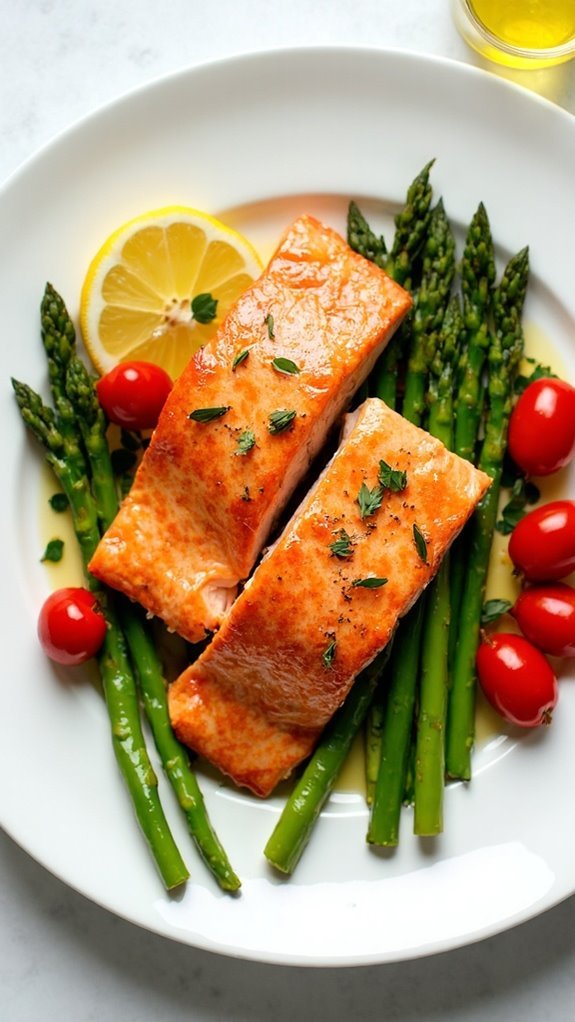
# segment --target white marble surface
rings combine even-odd
[[[0,833],[0,1018],[6,1022],[27,1022],[32,1019],[110,1022],[206,1020],[369,1019],[480,1022],[572,1020],[575,991],[575,898],[509,933],[445,955],[386,967],[344,970],[297,970],[264,966],[209,955],[148,934],[98,908],[61,884]],[[0,0],[3,29],[0,39],[0,182],[49,139],[81,117],[120,94],[154,78],[198,62],[246,51],[289,45],[357,43],[415,50],[479,64],[483,63],[459,38],[450,19],[448,0],[353,0],[290,0],[289,4],[270,0],[168,0],[164,3],[136,0]],[[575,112],[575,62],[553,71],[514,75],[516,80]]]

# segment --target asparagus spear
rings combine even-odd
[[[387,693],[387,678],[384,672],[376,689],[367,714],[365,726],[365,765],[366,799],[368,806],[372,806],[382,753],[382,738],[384,723],[386,715]]]
[[[283,873],[292,874],[308,842],[315,823],[334,785],[343,762],[363,721],[391,648],[391,642],[386,648],[356,680],[346,700],[327,726],[325,731],[301,778],[296,784],[264,849],[264,853],[269,862]]]
[[[422,638],[421,671],[416,746],[414,832],[421,836],[434,836],[443,830],[443,807],[445,752],[445,732],[448,686],[448,659],[450,612],[450,570],[448,554],[443,560],[438,573],[429,588],[426,600]],[[454,378],[456,371],[463,333],[463,321],[458,298],[454,297],[450,302],[444,319],[438,351],[432,362],[429,392],[430,406],[428,429],[431,434],[441,440],[449,450],[453,445]]]
[[[350,203],[348,218],[348,241],[351,247],[386,270],[390,276],[409,291],[413,290],[415,265],[421,251],[428,230],[432,192],[429,180],[430,169],[434,161],[430,161],[416,177],[408,189],[405,205],[395,218],[395,235],[390,253],[386,256],[384,238],[377,239],[354,203]],[[409,319],[398,331],[387,346],[372,374],[372,392],[394,409],[397,404],[397,384],[402,357],[409,339]]]
[[[434,161],[430,161],[419,173],[408,188],[405,205],[395,218],[395,233],[391,251],[386,259],[384,238],[377,239],[354,203],[350,204],[348,216],[348,241],[351,247],[372,261],[384,266],[389,275],[408,290],[413,290],[415,266],[426,238],[429,225],[432,190],[429,180],[430,171]],[[404,355],[410,339],[411,316],[402,325],[385,349],[371,375],[370,388],[373,394],[395,409],[398,403],[398,378]],[[372,800],[381,755],[384,708],[383,701],[375,698],[367,714],[365,743],[366,751],[366,782],[368,805]],[[380,259],[373,256],[374,251]]]
[[[468,229],[461,267],[461,277],[466,340],[457,400],[454,449],[462,457],[474,462],[477,438],[482,408],[481,395],[483,370],[490,341],[489,317],[491,301],[491,294],[495,278],[494,250],[489,221],[484,205],[480,203]]]
[[[401,720],[394,735],[390,736],[393,718],[383,726],[382,747],[385,751],[381,763],[382,777],[378,778],[367,841],[389,845],[397,844],[399,819],[412,734],[412,722],[409,718],[409,710],[414,708],[418,677],[419,654],[424,615],[419,611],[408,615],[399,625],[396,648],[402,650],[401,661],[393,654],[390,675],[391,696],[388,704],[392,713],[392,707],[401,707]],[[404,416],[419,426],[423,417],[428,375],[436,354],[441,326],[448,301],[455,268],[455,243],[441,199],[432,211],[423,253],[423,269],[421,285],[416,297],[412,326],[412,346],[408,362],[403,409]],[[434,413],[439,417],[442,406]]]
[[[506,445],[508,424],[513,402],[513,386],[523,352],[523,334],[521,320],[529,273],[528,249],[524,248],[509,261],[493,298],[494,333],[488,355],[489,376],[487,388],[488,407],[479,465],[494,481],[478,506],[473,520],[466,578],[457,629],[459,637],[454,659],[452,683],[448,707],[446,763],[449,776],[467,780],[471,777],[471,750],[473,745],[476,678],[475,659],[480,637],[480,618],[493,535],[496,520],[501,476]]]
[[[121,619],[130,654],[142,694],[146,715],[152,729],[154,740],[164,769],[187,821],[189,831],[204,862],[221,888],[226,891],[237,891],[242,884],[232,867],[227,855],[210,821],[202,793],[195,774],[191,769],[187,752],[177,740],[171,727],[166,700],[166,692],[162,669],[156,650],[138,608],[122,600],[121,609]]]
[[[489,221],[484,205],[480,203],[468,228],[461,266],[463,307],[466,335],[460,361],[459,386],[456,407],[454,450],[458,455],[475,463],[477,454],[477,441],[484,400],[483,372],[490,342],[490,323],[492,291],[495,279],[495,264],[493,243]],[[454,623],[461,603],[469,550],[469,531],[467,527],[456,541],[451,552],[451,568],[450,579],[452,618]],[[449,663],[453,664],[458,637],[456,627],[450,627]]]
[[[351,201],[348,206],[347,221],[347,240],[350,247],[358,253],[381,268],[385,268],[387,252],[384,236],[379,237],[373,232],[355,201]]]
[[[187,752],[176,739],[170,724],[162,666],[148,629],[137,607],[122,599],[119,604],[121,621],[143,699],[145,710],[162,764],[187,820],[189,830],[204,861],[222,888],[233,892],[240,887],[240,883],[209,820],[197,779],[190,767]],[[93,491],[102,529],[108,528],[118,511],[118,501],[106,433],[106,420],[97,398],[93,380],[80,359],[72,358],[67,369],[66,392],[74,409],[91,466]]]
[[[410,421],[417,425],[421,423],[425,410],[425,397],[429,367],[433,359],[443,318],[448,302],[455,269],[455,242],[441,198],[431,212],[428,231],[423,250],[423,264],[421,284],[418,290],[412,320],[412,336],[407,368],[402,414]]]
[[[367,837],[369,843],[382,846],[394,846],[398,845],[400,813],[406,786],[406,778],[411,742],[420,654],[419,642],[414,642],[412,637],[420,635],[424,601],[420,598],[399,627],[391,655],[389,669],[389,689],[386,712],[382,729],[380,765],[377,776]]]
[[[49,282],[45,288],[40,310],[41,333],[42,341],[46,353],[52,398],[60,433],[65,443],[70,441],[72,450],[65,452],[68,459],[79,458],[79,471],[82,472],[82,457],[77,441],[74,414],[66,395],[65,380],[68,363],[75,349],[75,330],[62,299]]]
[[[106,637],[98,659],[111,727],[113,748],[121,771],[128,788],[140,826],[147,840],[165,885],[169,889],[184,883],[189,874],[177,848],[160,804],[155,773],[148,756],[141,728],[136,688],[127,656],[123,636],[118,623],[112,597],[100,589],[95,579],[89,574],[87,566],[100,538],[96,510],[86,474],[79,471],[80,459],[75,455],[70,459],[70,438],[66,439],[59,430],[54,413],[30,387],[13,379],[17,402],[24,422],[46,451],[46,458],[69,501],[75,530],[78,538],[88,585],[97,593],[107,622]],[[65,398],[60,395],[58,403],[60,409],[65,408]]]
[[[432,192],[429,182],[429,173],[434,162],[432,159],[413,180],[408,190],[405,206],[396,216],[394,241],[385,266],[386,272],[398,283],[408,290],[413,290],[413,275],[415,261],[419,255],[427,235],[430,218],[429,214]]]

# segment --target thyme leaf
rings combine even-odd
[[[69,500],[65,493],[61,492],[56,492],[49,499],[49,504],[54,511],[60,513],[66,510],[69,505]]]
[[[413,528],[413,537],[418,554],[423,562],[427,563],[427,544],[424,536],[418,525],[414,523]]]
[[[218,406],[214,407],[200,408],[191,412],[188,417],[190,419],[202,423],[207,423],[224,415],[230,410],[231,406]]]
[[[361,579],[362,578],[355,579],[352,583],[352,587],[360,587],[368,589],[377,589],[387,584],[388,580],[387,578],[379,577],[368,577]]]
[[[237,442],[237,448],[234,455],[245,455],[255,446],[256,440],[255,434],[251,429],[247,428],[240,435]]]
[[[501,616],[511,610],[512,604],[509,600],[501,599],[490,599],[484,603],[481,614],[481,624],[484,625],[494,622]]]
[[[232,365],[232,372],[235,372],[236,368],[246,361],[248,358],[250,353],[250,349],[246,348],[237,355],[234,359]]]
[[[383,491],[381,487],[377,486],[371,490],[364,481],[360,488],[356,501],[359,506],[360,516],[363,519],[373,515],[380,508],[383,497]]]
[[[64,545],[64,541],[57,538],[49,540],[44,553],[40,560],[43,562],[49,562],[56,563],[62,560]]]
[[[339,532],[339,538],[335,539],[329,546],[332,555],[340,559],[344,559],[353,556],[353,543],[351,538],[343,527]]]
[[[201,293],[192,298],[191,305],[192,318],[201,324],[209,324],[216,316],[218,301],[209,293]]]
[[[384,460],[380,460],[379,465],[378,479],[380,484],[383,489],[387,489],[393,492],[401,492],[407,487],[407,472],[402,470],[394,469]]]
[[[269,419],[268,430],[273,435],[279,434],[289,428],[290,428],[296,416],[296,411],[283,409],[278,409],[269,414]]]

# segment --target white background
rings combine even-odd
[[[263,966],[214,956],[150,935],[94,906],[62,885],[0,833],[0,1019],[4,1022],[27,1022],[32,1019],[110,1022],[198,1020],[351,1020],[493,1022],[507,1020],[568,1022],[572,1019],[575,990],[575,899],[512,931],[467,948],[415,962],[362,969],[308,970]],[[290,45],[355,44],[407,49],[474,63],[504,74],[475,55],[459,38],[451,20],[448,0],[314,0],[266,0],[154,0],[0,0],[0,182],[32,153],[79,118],[126,91],[159,76],[203,61],[243,52]],[[575,62],[553,71],[505,74],[575,112],[575,66]],[[49,763],[42,781],[49,781]]]

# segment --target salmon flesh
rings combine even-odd
[[[347,421],[346,434],[340,447],[272,549],[267,552],[207,649],[171,686],[169,698],[171,721],[178,737],[238,783],[265,797],[313,749],[323,728],[346,697],[356,677],[387,644],[395,628],[436,573],[444,554],[489,486],[490,478],[376,399],[369,399]],[[382,462],[395,472],[395,490],[384,485],[387,477]]]
[[[306,214],[290,225],[263,275],[241,296],[212,340],[194,356],[171,392],[129,494],[93,556],[89,569],[97,578],[134,599],[193,644],[218,627],[234,599],[239,582],[247,578],[273,526],[333,426],[411,306],[411,297],[380,269],[352,251],[336,232]]]

